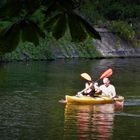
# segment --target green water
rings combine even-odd
[[[21,62],[1,64],[0,67],[0,140],[64,140],[75,140],[79,139],[90,140],[125,140],[123,139],[132,140],[140,140],[140,135],[139,131],[140,127],[140,58],[136,58],[132,59],[113,59],[91,60],[59,60],[48,62]],[[123,108],[118,111],[114,111],[112,105],[84,106],[67,106],[59,102],[60,99],[64,99],[65,94],[74,95],[78,91],[82,90],[85,81],[80,77],[80,73],[85,72],[89,73],[93,78],[94,80],[98,79],[101,73],[111,67],[114,72],[110,79],[115,86],[118,94],[124,96],[125,100]],[[101,84],[102,80],[98,82]]]

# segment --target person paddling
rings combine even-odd
[[[83,95],[83,94],[93,96],[100,95],[102,92],[102,95],[106,96],[115,97],[116,95],[115,87],[112,85],[110,83],[109,79],[107,77],[111,76],[113,73],[112,69],[110,68],[108,69],[104,72],[103,72],[98,80],[103,79],[103,83],[105,83],[99,87],[98,84],[99,83],[93,82],[93,80],[90,76],[90,75],[86,73],[82,73],[81,76],[82,77],[88,81],[87,83],[86,81],[85,88],[85,89],[80,92],[77,93],[78,96]],[[98,94],[95,94],[96,93]]]
[[[83,95],[92,96],[93,97],[95,93],[95,89],[94,85],[92,81],[87,81],[85,84],[85,89],[83,93]]]
[[[103,96],[108,96],[112,98],[116,96],[116,91],[114,85],[110,84],[110,82],[109,78],[103,78],[103,85],[100,86],[100,90],[101,90]]]
[[[95,83],[94,83],[91,81],[87,81],[85,84],[85,89],[84,89],[80,92],[78,92],[79,97],[81,95],[89,96],[93,97],[100,94],[101,92],[100,88],[99,87],[97,82]]]

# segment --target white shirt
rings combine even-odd
[[[110,84],[108,85],[110,86],[101,85],[100,88],[101,92],[102,90],[102,95],[111,97],[111,98],[116,96],[116,91],[114,86]]]

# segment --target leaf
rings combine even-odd
[[[15,23],[10,26],[7,26],[9,27],[3,29],[0,33],[0,52],[3,53],[10,52],[16,48],[20,40],[20,36],[22,41],[27,41],[32,42],[36,45],[38,45],[39,41],[40,36],[41,37],[45,37],[45,35],[43,31],[33,22],[28,20],[23,20],[17,23]]]
[[[20,28],[18,24],[15,23],[8,28],[3,30],[0,35],[0,43],[1,41],[0,48],[0,52],[3,53],[10,52],[14,50],[17,46],[19,42]]]
[[[86,32],[85,31],[81,24],[80,20],[74,15],[73,14],[69,14],[68,17],[68,22],[70,30],[70,33],[73,41],[77,42],[81,42],[85,40],[87,36]]]
[[[49,31],[52,30],[57,21],[61,15],[61,13],[59,13],[55,15],[48,19],[44,24],[44,28]]]
[[[24,43],[26,41],[32,42],[36,45],[40,44],[39,43],[39,37],[45,37],[45,35],[39,27],[33,22],[25,20],[23,20],[20,24],[21,28],[22,26],[21,33],[21,39]]]
[[[66,17],[65,13],[60,16],[59,17],[55,25],[52,33],[55,38],[58,39],[62,37],[63,36],[64,36],[66,29]]]
[[[29,21],[29,22],[33,27],[37,33],[39,37],[45,38],[45,34],[41,28],[34,22],[33,21]]]
[[[88,33],[89,35],[96,39],[97,39],[101,40],[101,36],[100,36],[99,32],[96,31],[91,24],[79,15],[75,13],[75,15],[81,22]]]
[[[56,0],[46,0],[48,1],[44,1],[45,6],[46,4],[47,9],[44,10],[44,13],[46,17],[47,17],[53,13],[57,10]]]
[[[32,15],[37,9],[38,8],[41,6],[41,2],[44,0],[24,0],[22,7],[28,11],[28,14]]]

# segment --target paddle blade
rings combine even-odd
[[[82,73],[81,76],[82,77],[87,80],[90,81],[92,81],[91,77],[86,73]]]
[[[104,72],[100,77],[100,79],[106,78],[112,75],[113,74],[113,70],[110,68]]]

